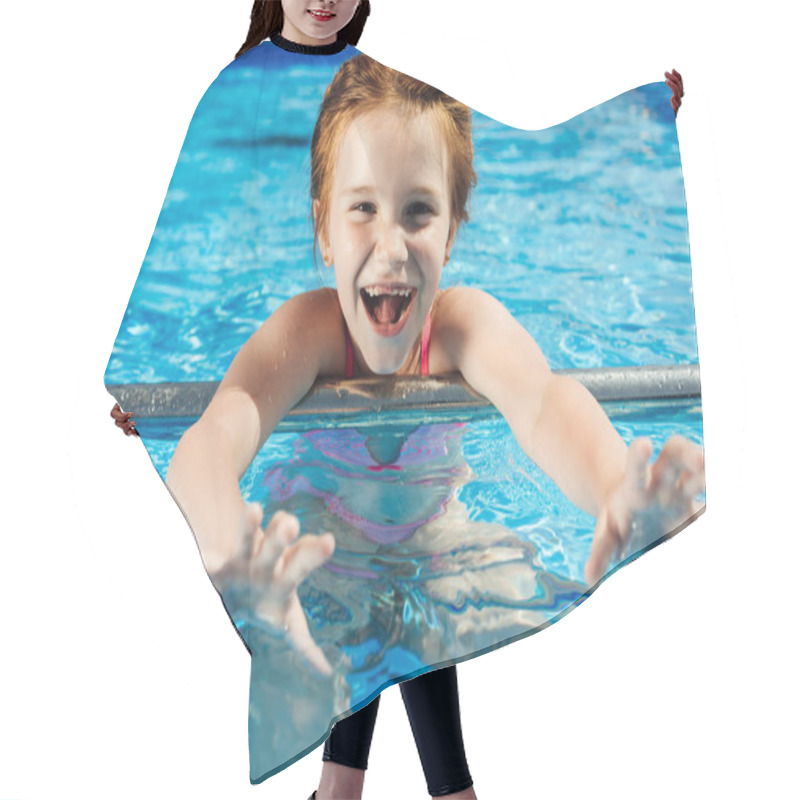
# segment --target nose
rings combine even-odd
[[[408,259],[408,251],[405,239],[405,234],[402,225],[393,220],[384,220],[380,225],[375,251],[379,263],[384,264],[393,272],[400,270],[406,263]]]

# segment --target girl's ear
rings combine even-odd
[[[319,216],[319,208],[320,204],[318,198],[312,201],[312,211],[314,219],[314,226],[317,233],[317,238],[321,254],[324,262],[327,267],[331,267],[333,264],[332,254],[326,231],[325,226],[320,226],[318,218]]]

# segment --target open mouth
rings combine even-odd
[[[335,16],[333,13],[324,11],[316,10],[310,10],[307,12],[315,18],[324,21],[328,20]]]
[[[360,289],[360,295],[370,320],[378,333],[385,336],[393,336],[400,332],[404,326],[417,292],[416,288],[403,285],[390,286],[386,285],[372,285]]]

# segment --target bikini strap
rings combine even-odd
[[[422,334],[421,345],[421,370],[420,374],[423,376],[429,376],[429,363],[428,359],[429,355],[429,348],[431,329],[431,316],[430,312],[426,318]]]
[[[354,357],[353,348],[349,331],[345,322],[344,328],[346,347],[346,378],[352,378],[354,373]]]

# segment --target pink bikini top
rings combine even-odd
[[[419,527],[441,517],[454,493],[454,487],[446,482],[449,474],[452,484],[464,475],[462,461],[454,456],[459,453],[462,423],[435,423],[420,425],[408,432],[395,459],[388,463],[378,460],[369,446],[370,437],[360,430],[347,428],[334,431],[326,429],[306,431],[302,435],[325,459],[310,455],[301,466],[281,465],[268,470],[264,479],[272,503],[282,502],[296,494],[307,493],[323,501],[327,510],[359,531],[370,541],[381,544],[397,543],[409,538]],[[431,318],[429,313],[423,328],[420,349],[420,375],[429,375],[429,353]],[[338,488],[333,491],[327,485],[315,485],[310,476],[315,473],[308,466],[313,466],[339,478]],[[346,378],[354,377],[354,351],[350,335],[345,325],[346,355]],[[410,485],[395,485],[392,475],[409,469],[414,477]],[[434,463],[440,481],[419,478],[420,470],[428,470]],[[361,486],[362,473],[377,473],[370,483],[373,491],[365,493]],[[398,489],[413,493],[413,504],[397,500],[411,495],[398,495]],[[357,573],[329,564],[325,569],[352,574]],[[398,511],[397,503],[411,510],[411,519]],[[372,572],[358,572],[359,577],[377,578]],[[386,489],[381,493],[381,481],[386,481]]]
[[[431,317],[429,312],[426,318],[422,333],[420,363],[420,374],[423,376],[428,376],[429,372],[428,358],[431,328]],[[346,362],[346,377],[351,379],[354,375],[354,354],[352,342],[345,322]]]

